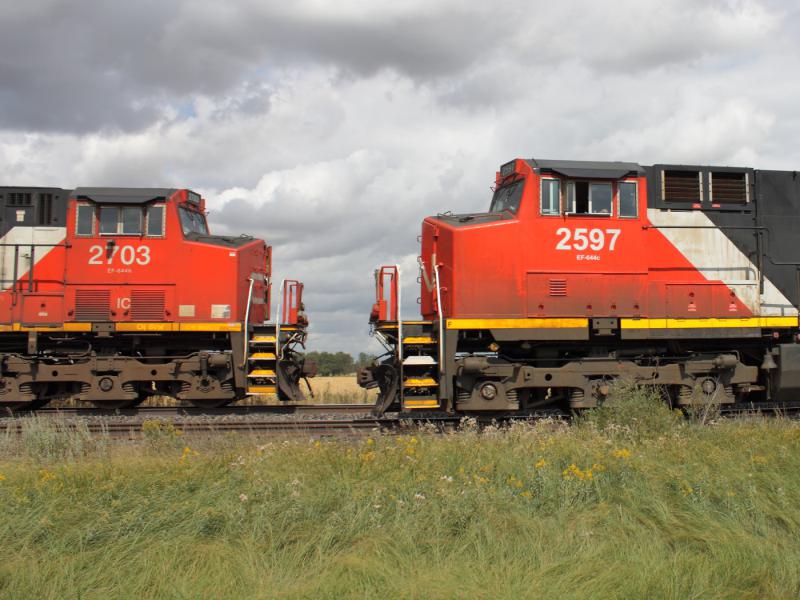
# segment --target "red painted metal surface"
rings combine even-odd
[[[66,233],[55,248],[35,247],[34,252],[47,254],[38,260],[20,258],[16,264],[25,264],[18,275],[17,283],[0,292],[0,324],[55,325],[77,321],[146,322],[241,322],[245,317],[250,277],[254,279],[253,298],[257,299],[250,308],[250,322],[259,323],[269,318],[269,277],[271,273],[271,248],[258,239],[228,244],[209,238],[190,239],[183,234],[178,211],[180,206],[202,214],[205,202],[195,205],[187,201],[188,190],[179,190],[165,201],[165,224],[163,237],[149,237],[142,235],[94,235],[82,237],[76,235],[76,201],[70,198],[67,211]],[[29,269],[31,262],[34,266],[32,278]],[[14,249],[6,247],[6,252],[14,253]]]
[[[725,283],[708,279],[648,220],[646,177],[629,177],[624,180],[637,184],[638,217],[618,217],[616,201],[611,215],[540,215],[541,178],[525,161],[517,160],[515,176],[524,178],[525,185],[518,213],[489,222],[457,223],[447,219],[429,217],[423,222],[421,256],[424,266],[421,287],[421,314],[430,320],[438,314],[433,268],[434,261],[439,265],[443,315],[447,317],[470,318],[578,317],[623,317],[662,318],[751,316],[752,312]],[[616,200],[618,182],[612,182],[613,196]],[[498,172],[495,180],[498,186],[504,182]]]

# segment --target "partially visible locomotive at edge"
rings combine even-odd
[[[309,374],[300,353],[305,340],[307,322],[302,312],[302,284],[292,281],[283,282],[278,320],[270,324],[271,249],[264,241],[247,236],[231,237],[209,235],[205,214],[205,199],[188,189],[104,188],[59,189],[55,188],[5,187],[0,188],[0,281],[0,409],[23,410],[38,408],[57,398],[87,401],[104,408],[131,408],[151,395],[166,395],[204,407],[222,406],[251,394],[277,393],[282,400],[303,399],[299,381]]]
[[[800,294],[800,180],[797,173],[724,167],[517,159],[500,166],[488,212],[472,214],[441,214],[423,221],[420,259],[421,319],[402,316],[398,266],[386,266],[376,271],[376,302],[369,322],[388,353],[358,375],[362,386],[380,388],[377,411],[515,412],[550,406],[573,410],[594,407],[613,397],[615,380],[621,378],[661,389],[674,405],[800,400],[800,353],[798,321]]]

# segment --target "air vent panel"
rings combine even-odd
[[[75,319],[78,321],[110,321],[110,292],[106,290],[80,289],[76,290],[75,307]]]
[[[135,321],[160,321],[164,319],[165,311],[165,292],[162,290],[132,290],[131,295],[130,318]]]

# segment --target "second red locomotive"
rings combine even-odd
[[[515,411],[550,405],[584,409],[605,401],[619,376],[665,389],[676,404],[786,399],[800,390],[800,346],[797,342],[800,295],[800,182],[796,173],[725,167],[515,159],[496,172],[494,196],[486,213],[429,216],[423,223],[420,262],[421,318],[406,320],[400,315],[396,267],[385,267],[378,272],[377,301],[371,320],[375,332],[388,348],[386,357],[361,374],[362,385],[381,387],[380,410]]]

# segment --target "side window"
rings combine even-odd
[[[161,237],[165,235],[164,224],[165,205],[152,205],[147,208],[147,216],[146,235],[150,237]]]
[[[612,215],[612,186],[608,183],[590,183],[590,213],[597,214]]]
[[[76,208],[76,236],[90,236],[94,235],[95,212],[95,208],[93,205],[83,204],[78,204]]]
[[[638,217],[637,186],[636,182],[620,182],[618,188],[619,198],[618,213],[620,217],[624,217],[633,218]]]
[[[142,209],[139,207],[123,207],[121,210],[121,233],[124,235],[142,235]]]
[[[101,206],[99,209],[99,215],[100,227],[99,232],[101,235],[106,234],[117,234],[118,230],[118,208],[115,206]]]
[[[612,189],[610,183],[592,183],[584,181],[568,182],[567,193],[567,200],[568,212],[575,214],[593,214],[612,215]]]
[[[541,215],[560,215],[560,180],[556,179],[542,179],[541,196]]]
[[[141,235],[143,230],[143,212],[141,206],[99,206],[99,233],[102,235]]]

